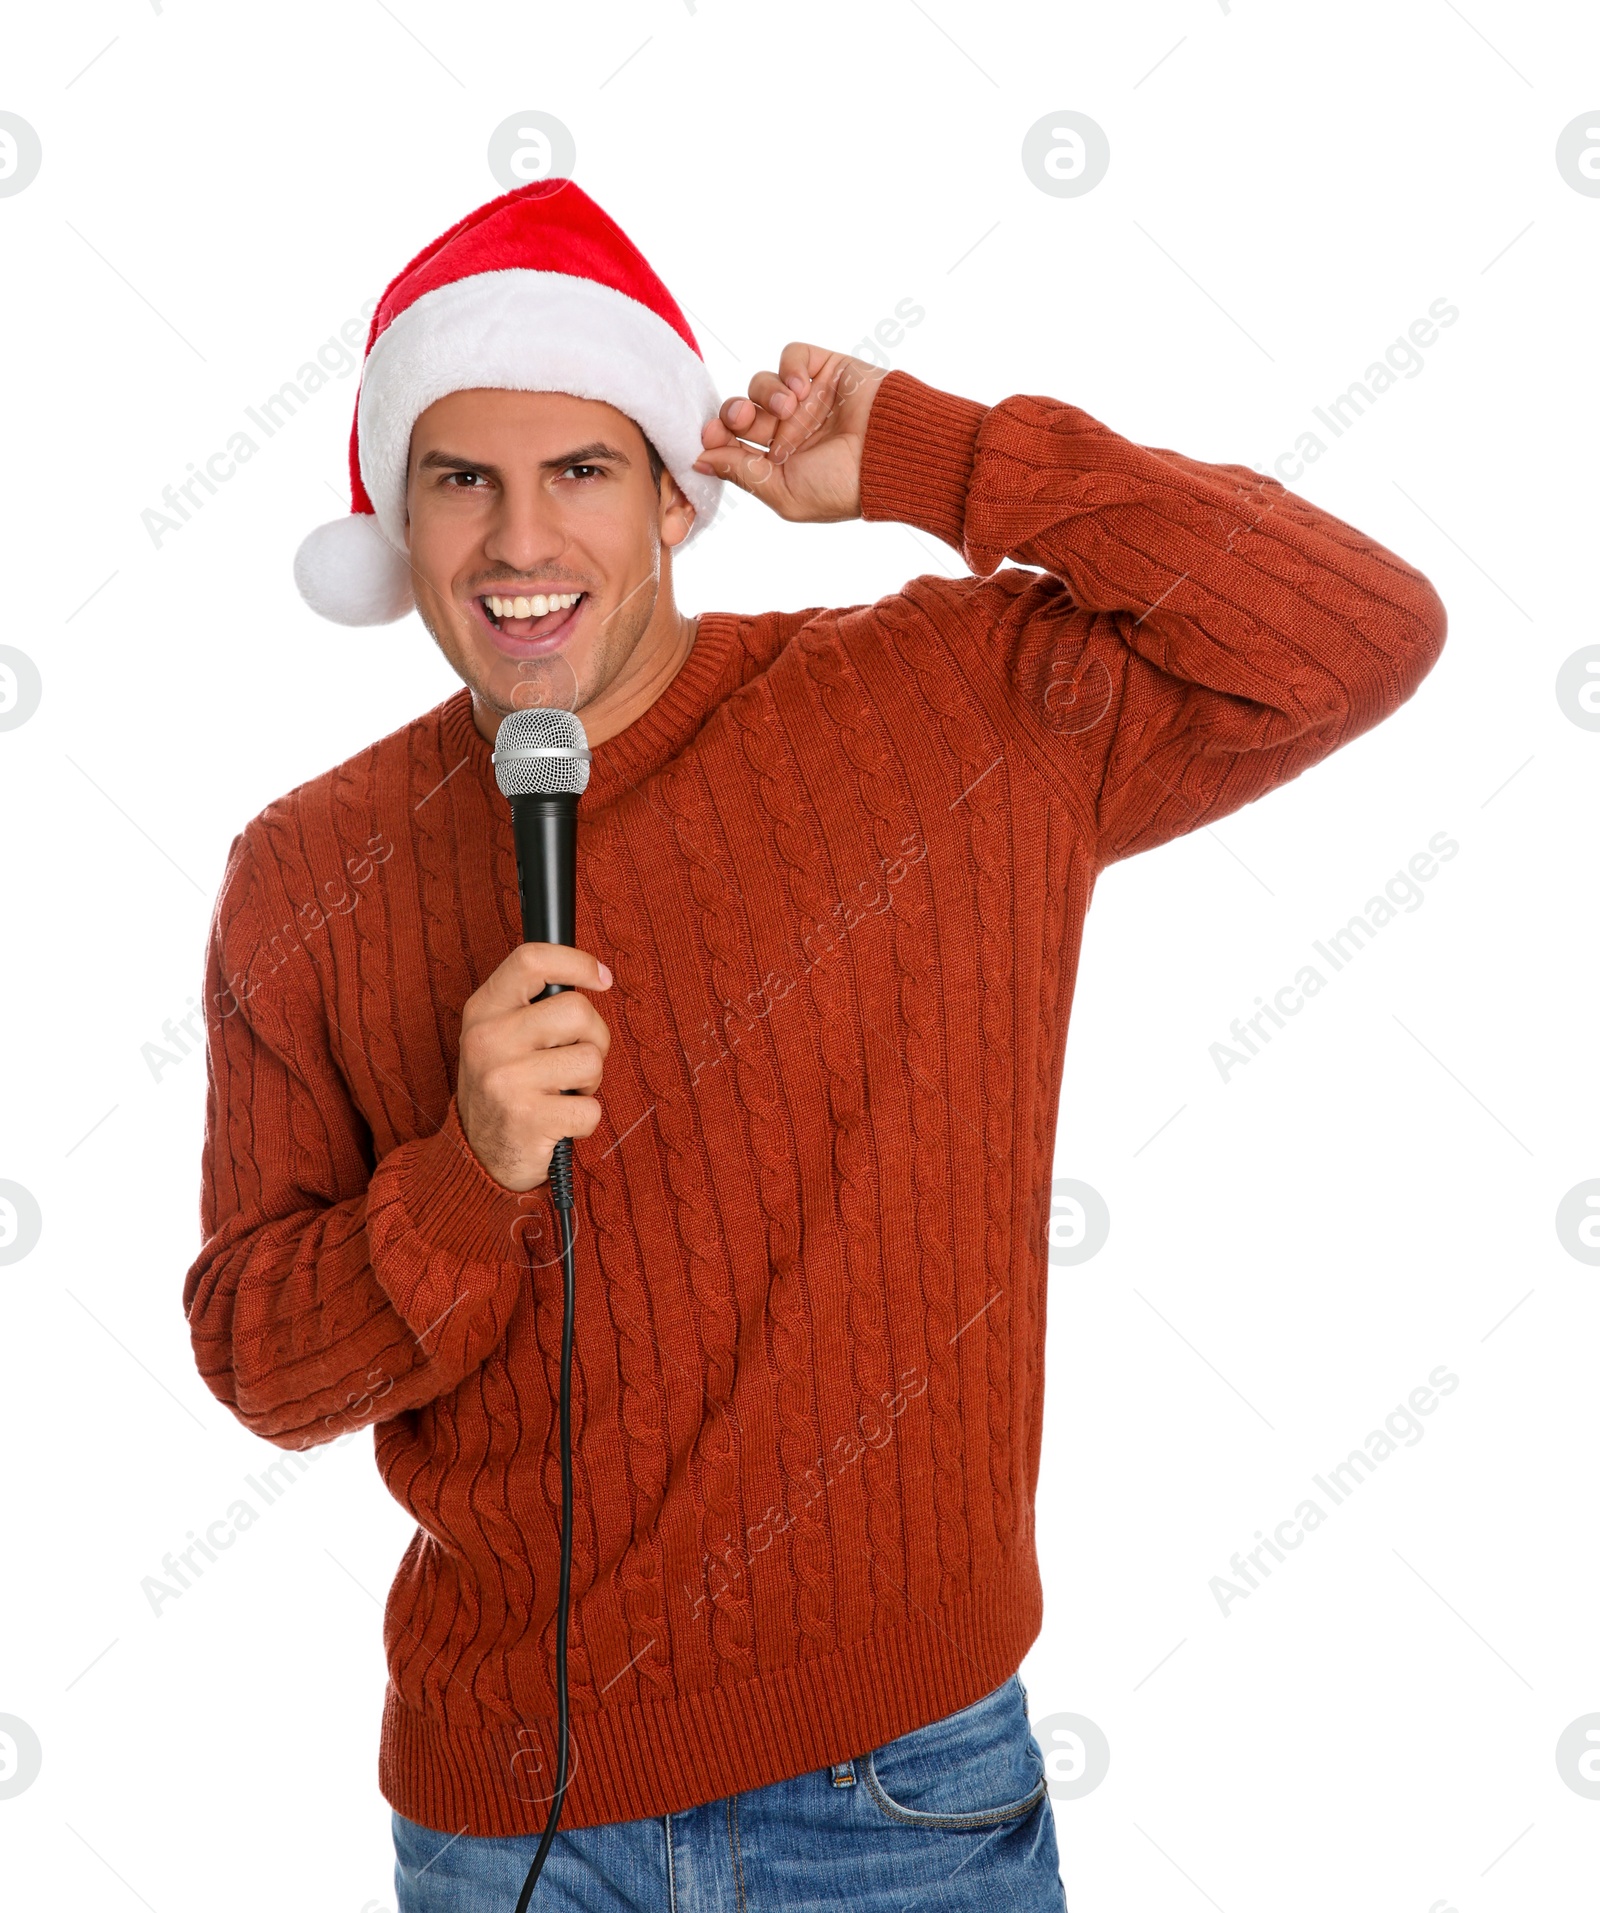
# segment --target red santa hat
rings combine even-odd
[[[558,178],[532,182],[476,209],[418,254],[387,287],[372,317],[350,442],[351,512],[310,532],[295,557],[295,579],[304,599],[322,616],[349,626],[392,622],[414,605],[405,536],[405,491],[412,427],[426,407],[453,391],[478,388],[551,391],[607,402],[635,421],[697,511],[689,540],[703,530],[715,513],[723,481],[691,470],[702,449],[701,428],[718,411],[717,393],[690,327],[660,279],[616,224],[572,181]]]

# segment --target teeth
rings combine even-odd
[[[490,611],[497,617],[542,617],[555,610],[567,608],[576,603],[582,594],[577,592],[565,594],[537,594],[530,597],[512,598],[489,596],[485,601]]]

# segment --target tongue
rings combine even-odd
[[[579,607],[575,605],[552,610],[541,617],[501,617],[500,627],[506,634],[521,638],[538,637],[554,631],[568,619]]]

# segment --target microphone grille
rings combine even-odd
[[[583,726],[574,713],[557,708],[524,708],[509,713],[498,728],[493,759],[498,787],[507,798],[529,794],[551,795],[560,794],[581,795],[589,782],[591,756]]]

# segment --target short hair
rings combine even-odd
[[[648,434],[644,435],[648,464],[653,484],[658,488],[661,477],[666,468],[664,460]]]

